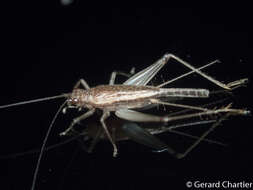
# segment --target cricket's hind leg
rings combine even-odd
[[[231,90],[231,89],[241,85],[247,82],[249,80],[247,79],[242,79],[226,84],[223,83],[204,73],[199,69],[197,69],[191,65],[180,58],[172,54],[168,53],[169,54],[165,54],[163,57],[166,61],[167,63],[171,58],[176,60],[177,61],[190,69],[196,73],[197,73],[208,80],[212,82],[218,86],[219,86],[227,90]]]
[[[221,62],[218,60],[216,60],[210,63],[199,68],[196,68],[191,65],[178,57],[172,54],[165,54],[164,56],[148,67],[140,71],[123,83],[125,85],[129,85],[144,86],[148,84],[154,77],[163,67],[166,63],[167,64],[170,59],[174,59],[178,62],[191,69],[191,71],[164,83],[158,86],[159,87],[166,85],[184,77],[193,73],[197,73],[208,80],[217,85],[227,90],[230,90],[235,87],[240,86],[248,81],[246,80],[248,79],[243,79],[232,82],[225,84],[202,72],[201,70],[215,63]]]
[[[159,85],[157,87],[161,88],[162,87],[169,84],[174,82],[185,77],[190,75],[196,72],[193,70],[191,71],[190,71],[186,73],[174,78]],[[219,60],[215,60],[215,61],[209,63],[203,66],[196,69],[197,70],[201,70],[210,66],[216,63],[220,63],[220,62]]]

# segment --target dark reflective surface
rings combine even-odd
[[[134,66],[139,70],[145,68],[155,61],[166,52],[174,53],[182,58],[199,67],[215,59],[219,59],[223,62],[212,66],[205,71],[219,80],[229,82],[241,78],[252,76],[252,71],[250,67],[252,50],[251,42],[250,11],[245,10],[217,9],[162,9],[158,10],[144,9],[107,9],[89,8],[77,2],[69,6],[62,7],[54,3],[41,5],[39,10],[31,5],[15,6],[10,7],[9,15],[3,23],[1,66],[1,105],[18,101],[55,95],[71,91],[72,87],[79,78],[85,78],[90,86],[109,83],[110,71],[117,70],[128,71]],[[120,153],[118,158],[112,158],[112,148],[109,142],[98,144],[93,154],[86,154],[76,141],[60,148],[46,153],[43,158],[37,182],[37,189],[143,189],[148,187],[155,189],[168,189],[173,187],[184,188],[187,181],[197,181],[209,182],[217,180],[248,181],[252,174],[252,158],[251,154],[252,136],[251,117],[235,117],[227,121],[212,134],[213,139],[220,140],[229,144],[227,148],[202,143],[199,147],[183,160],[177,160],[167,153],[154,153],[143,146],[132,142],[126,141],[121,142],[119,149]],[[40,103],[0,111],[1,119],[1,155],[18,152],[40,147],[49,124],[61,100]],[[38,155],[29,155],[13,159],[1,160],[2,186],[8,185],[6,189],[29,189],[32,183],[32,177]],[[248,88],[238,89],[232,99],[235,108],[251,108],[251,83]],[[63,140],[57,135],[66,128],[75,114],[71,112],[58,118],[48,144],[53,144]],[[172,87],[192,87],[218,89],[199,76],[176,82]],[[171,78],[188,71],[174,62],[167,66],[163,75],[164,80]],[[177,149],[183,148],[190,142],[179,136],[163,136],[159,137],[166,143],[176,145]],[[163,79],[158,77],[156,84]],[[119,77],[119,82],[125,80]]]

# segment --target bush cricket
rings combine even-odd
[[[247,79],[241,79],[225,84],[204,73],[200,70],[220,61],[217,60],[199,68],[196,68],[173,54],[166,54],[153,64],[133,75],[122,84],[115,84],[115,79],[117,75],[123,75],[128,76],[130,75],[122,72],[112,72],[108,85],[101,85],[90,88],[87,82],[83,79],[79,80],[74,87],[72,92],[56,96],[27,101],[0,106],[0,109],[35,102],[59,98],[66,98],[67,100],[60,106],[51,123],[43,142],[34,174],[33,184],[31,189],[35,190],[35,184],[40,162],[44,151],[49,134],[57,117],[60,112],[66,113],[66,109],[73,108],[81,110],[86,108],[88,111],[73,120],[67,129],[59,135],[64,136],[74,131],[74,126],[94,114],[96,109],[103,111],[100,121],[103,130],[113,147],[113,156],[116,157],[118,153],[118,149],[113,136],[113,132],[109,132],[106,120],[112,112],[119,118],[133,122],[137,122],[168,123],[172,121],[177,121],[211,115],[224,115],[219,119],[183,153],[179,153],[170,147],[157,140],[156,138],[152,138],[152,134],[146,130],[144,130],[136,125],[130,123],[127,128],[133,128],[140,136],[149,137],[149,141],[152,145],[157,146],[163,151],[166,151],[177,158],[183,158],[194,148],[213,130],[225,119],[231,115],[245,115],[249,114],[249,110],[239,109],[233,109],[230,104],[218,109],[210,109],[199,106],[194,106],[169,102],[171,98],[209,98],[209,89],[183,88],[165,88],[164,86],[193,73],[195,73],[210,81],[225,90],[229,91],[246,83]],[[179,63],[190,69],[191,71],[157,86],[147,85],[161,69],[170,59],[174,59]],[[176,107],[188,109],[197,111],[194,113],[171,116],[167,115],[163,116],[159,116],[151,114],[143,113],[138,109],[153,107],[159,105],[163,105],[172,107]],[[131,130],[127,130],[127,136],[134,135]]]

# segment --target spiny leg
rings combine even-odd
[[[123,83],[125,85],[129,85],[144,86],[149,83],[149,82],[161,69],[169,60],[169,59],[173,58],[184,65],[189,68],[194,72],[198,73],[199,74],[218,85],[223,87],[223,88],[227,86],[200,71],[200,69],[197,69],[192,66],[184,61],[177,57],[172,54],[165,54],[165,55],[153,64],[139,72],[133,76]]]
[[[225,84],[215,79],[199,70],[194,67],[180,58],[172,54],[165,54],[163,58],[167,61],[172,58],[176,60],[180,63],[189,68],[193,71],[197,73],[208,80],[221,87],[228,90],[231,90],[231,86],[232,87],[236,86],[241,85],[242,81],[244,84],[245,80],[244,82],[245,79],[243,79],[228,83],[229,84]]]
[[[199,105],[197,106],[200,107],[209,109],[207,107],[219,105],[217,104],[222,103],[229,99],[230,98],[224,98],[210,103]],[[167,115],[169,117],[175,116],[178,115],[186,114],[188,112],[192,111],[192,109],[184,109],[179,111],[173,112]]]
[[[100,120],[101,123],[103,127],[108,138],[111,142],[113,146],[113,157],[116,157],[117,155],[117,148],[116,144],[113,140],[111,134],[109,132],[105,123],[105,119],[109,117],[110,113],[108,112],[104,112]]]
[[[242,79],[226,84],[224,84],[209,76],[201,71],[200,70],[205,68],[215,63],[219,62],[219,60],[216,60],[208,64],[196,69],[196,68],[192,66],[188,63],[184,61],[176,56],[172,54],[165,54],[165,55],[153,64],[146,68],[140,71],[136,74],[123,83],[123,85],[129,85],[144,86],[148,84],[153,78],[162,68],[169,60],[171,58],[172,58],[178,61],[178,62],[191,69],[192,71],[189,72],[169,81],[158,86],[159,87],[161,87],[165,85],[173,82],[184,77],[193,73],[197,73],[215,84],[227,90],[230,90],[244,84],[249,80],[247,79]]]
[[[89,85],[88,84],[84,79],[81,79],[74,85],[74,89],[79,87],[79,85],[82,85],[86,90],[90,89]]]
[[[120,109],[122,110],[117,110],[115,113],[116,116],[122,119],[123,119],[136,122],[163,122],[165,123],[171,121],[175,121],[180,120],[197,117],[200,117],[204,115],[209,115],[214,114],[217,112],[218,114],[217,110],[204,111],[196,113],[170,117],[166,116],[159,116],[150,114],[142,113],[137,111],[126,109]]]
[[[230,103],[227,107],[213,110],[208,110],[195,113],[181,115],[175,116],[169,117],[171,116],[158,116],[150,114],[142,113],[137,111],[126,109],[121,109],[116,111],[115,114],[117,117],[131,121],[140,122],[166,122],[175,121],[193,118],[197,117],[201,118],[203,116],[213,115],[218,115],[224,113],[231,113],[231,115],[246,115],[250,114],[250,111],[241,109],[232,109],[230,108],[231,104]]]
[[[129,78],[130,77],[135,73],[135,68],[134,67],[129,71],[131,72],[127,73],[119,71],[115,71],[111,73],[110,82],[109,80],[109,85],[114,85],[115,83],[115,79],[117,75],[121,75]]]
[[[196,72],[197,71],[191,70],[193,71],[188,72],[177,77],[163,83],[157,86],[158,87],[160,88],[171,83],[183,78]],[[212,65],[216,63],[220,63],[220,61],[218,60],[216,60],[203,66],[196,69],[197,70],[201,70]]]
[[[183,108],[195,110],[205,111],[209,110],[206,108],[199,107],[197,106],[193,106],[181,104],[173,103],[164,102],[157,99],[150,99],[151,102],[155,104],[158,104],[170,106]]]
[[[85,119],[92,115],[93,115],[93,114],[95,111],[95,109],[92,109],[82,115],[74,119],[73,120],[69,127],[63,132],[59,134],[61,135],[59,136],[64,136],[70,131],[71,131],[74,125],[80,122],[80,121]]]
[[[231,82],[227,84],[231,89],[232,90],[233,90],[239,87],[243,86],[248,83],[249,79],[248,81],[248,78],[244,78],[242,79],[241,79]]]

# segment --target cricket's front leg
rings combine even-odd
[[[69,127],[63,132],[60,133],[60,136],[64,136],[72,130],[74,126],[75,125],[80,122],[80,121],[85,119],[91,116],[95,111],[95,109],[92,109],[82,115],[74,119],[73,120]]]
[[[111,142],[113,146],[113,157],[116,157],[118,152],[116,144],[108,130],[106,125],[105,123],[105,119],[109,117],[110,116],[110,112],[104,111],[104,112],[100,120],[101,123],[103,128],[104,128],[106,134],[108,138]]]

